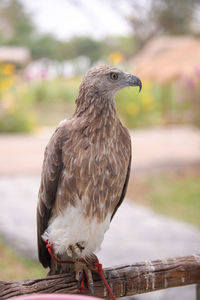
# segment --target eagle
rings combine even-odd
[[[59,259],[68,259],[75,262],[84,261],[87,266],[95,259],[94,253],[100,249],[104,236],[110,225],[111,221],[125,196],[129,179],[131,164],[131,140],[127,128],[123,126],[117,114],[114,95],[122,89],[129,86],[138,86],[141,91],[142,84],[139,78],[131,74],[122,71],[116,67],[104,65],[98,65],[90,69],[83,78],[76,101],[75,111],[71,119],[65,120],[60,123],[51,138],[45,150],[37,208],[37,222],[38,252],[39,260],[45,268],[49,267],[49,275],[64,273],[70,271],[71,266],[57,263],[51,258],[45,244],[46,239],[52,244],[54,253]],[[76,279],[78,279],[85,266],[81,270],[75,267]]]

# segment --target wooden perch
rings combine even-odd
[[[128,296],[174,287],[200,283],[200,254],[197,254],[189,256],[172,258],[161,260],[147,261],[130,265],[119,266],[105,269],[105,275],[117,299],[118,298]],[[58,275],[35,279],[28,279],[20,281],[0,281],[0,298],[1,300],[10,298],[16,296],[28,294],[51,293],[70,293],[72,294],[77,293],[77,283],[74,278],[69,273],[64,275]],[[108,292],[98,275],[94,274],[94,278],[95,296],[103,298],[109,298]],[[86,294],[90,294],[87,289]]]

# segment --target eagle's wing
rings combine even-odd
[[[63,142],[67,139],[67,135],[68,131],[66,127],[62,126],[57,128],[50,140],[45,150],[40,186],[38,198],[39,198],[37,208],[37,228],[38,250],[38,256],[40,261],[44,267],[50,266],[50,256],[46,248],[45,242],[42,240],[41,236],[47,228],[49,219],[51,215],[51,211],[53,207],[55,201],[57,189],[58,184],[61,171],[63,166],[62,159],[62,148]]]
[[[128,165],[126,177],[124,185],[122,191],[120,199],[115,208],[112,214],[111,219],[111,221],[114,216],[119,207],[122,203],[124,199],[127,189],[130,176],[131,166],[132,155],[131,152],[131,146],[130,148],[129,164],[130,165]]]

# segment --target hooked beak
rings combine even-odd
[[[131,74],[127,74],[126,81],[127,86],[139,86],[139,92],[140,92],[142,88],[142,84],[141,80],[137,77]]]

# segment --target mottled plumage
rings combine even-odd
[[[79,88],[79,94],[76,101],[76,109],[72,118],[61,123],[49,141],[45,151],[37,211],[39,261],[46,267],[52,267],[51,260],[45,246],[44,240],[49,239],[54,244],[54,252],[61,257],[65,257],[67,248],[76,243],[81,243],[81,257],[86,258],[99,248],[103,240],[104,234],[109,227],[110,222],[124,198],[129,178],[131,159],[131,141],[128,131],[122,124],[117,116],[115,105],[115,94],[125,86],[136,85],[142,86],[140,80],[136,77],[109,66],[98,66],[89,70]]]

